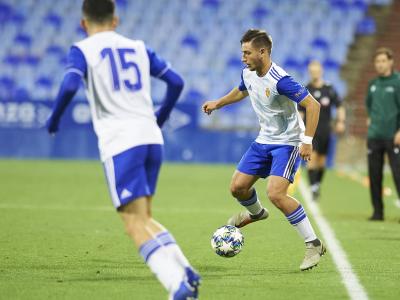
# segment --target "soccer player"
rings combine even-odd
[[[256,29],[249,29],[241,39],[242,61],[247,67],[243,69],[239,86],[234,88],[226,95],[214,101],[208,101],[203,104],[203,111],[208,114],[224,106],[240,101],[249,96],[253,107],[258,117],[261,129],[258,136],[243,156],[233,176],[230,187],[231,193],[247,210],[233,216],[228,220],[228,224],[241,227],[256,221],[266,219],[269,215],[267,209],[262,206],[253,185],[260,178],[269,177],[267,188],[267,196],[275,206],[283,212],[287,219],[294,227],[305,241],[306,253],[303,261],[300,266],[301,270],[311,269],[319,263],[321,257],[326,251],[324,245],[317,237],[302,205],[295,199],[287,194],[288,187],[293,181],[300,162],[299,154],[304,160],[309,160],[312,152],[312,139],[317,126],[319,114],[319,103],[308,93],[307,89],[295,81],[281,68],[271,61],[272,39],[265,31]],[[305,107],[308,121],[304,136],[304,124],[297,110],[297,103]]]
[[[98,137],[98,144],[112,201],[125,226],[126,232],[136,245],[145,262],[167,290],[171,299],[197,298],[200,276],[193,269],[170,233],[151,216],[151,205],[162,160],[163,137],[160,128],[167,119],[183,88],[183,80],[166,62],[140,40],[132,40],[118,34],[114,30],[118,24],[114,0],[84,0],[82,8],[83,16],[81,24],[89,36],[72,46],[69,53],[67,70],[59,91],[54,109],[47,123],[47,130],[52,134],[57,132],[60,119],[66,107],[78,89],[82,79],[85,83],[87,97],[89,101],[95,131]],[[150,76],[158,78],[167,83],[166,96],[160,109],[154,114],[150,90]]]
[[[375,54],[374,61],[376,71],[378,76],[369,82],[366,103],[369,121],[367,138],[368,156],[368,170],[370,181],[370,192],[373,209],[373,213],[369,220],[374,221],[380,221],[384,220],[384,207],[382,199],[382,186],[383,176],[384,154],[387,153],[399,199],[400,197],[400,79],[393,69],[394,62],[392,50],[387,48],[378,48]]]
[[[318,61],[312,61],[308,67],[310,78],[311,79],[307,86],[306,86],[310,93],[321,105],[319,120],[315,135],[313,139],[313,151],[311,155],[311,159],[307,164],[309,182],[311,187],[312,195],[312,199],[315,201],[319,200],[320,192],[320,187],[325,170],[326,160],[326,156],[328,152],[331,133],[332,108],[336,107],[335,133],[342,134],[345,130],[345,111],[337,94],[332,85],[324,81],[323,76],[323,68]],[[307,122],[304,115],[305,111],[304,107],[299,105],[299,110],[305,122]]]

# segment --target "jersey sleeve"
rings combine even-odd
[[[243,76],[243,72],[242,70],[241,76],[241,80],[239,85],[238,88],[240,91],[246,91],[247,89],[244,83]]]
[[[83,53],[78,47],[74,46],[72,46],[68,55],[67,62],[66,72],[68,73],[70,72],[75,73],[81,76],[82,77],[86,77],[87,71],[87,65],[86,60]]]
[[[161,76],[167,72],[170,67],[168,63],[163,59],[156,54],[155,51],[150,48],[146,47],[146,50],[149,58],[150,66],[150,75],[154,77],[160,78]]]
[[[294,80],[291,76],[285,76],[277,82],[277,90],[280,95],[283,95],[287,97],[293,101],[297,103],[300,103],[309,93],[307,89],[302,85]]]

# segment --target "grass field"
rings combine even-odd
[[[166,293],[143,263],[132,243],[124,233],[121,221],[113,209],[108,194],[100,162],[68,161],[4,161],[0,162],[0,299],[166,299]],[[347,293],[329,252],[316,269],[301,273],[298,268],[304,254],[304,245],[295,231],[265,197],[265,180],[257,184],[259,194],[271,213],[270,219],[244,228],[245,244],[243,251],[237,257],[229,259],[220,258],[211,251],[210,242],[211,233],[224,223],[229,216],[241,208],[230,197],[228,188],[234,165],[188,165],[164,164],[154,205],[154,216],[172,231],[188,258],[203,276],[201,299],[347,299]],[[368,190],[356,182],[329,171],[323,186],[320,209],[333,228],[363,286],[371,299],[400,299],[400,210],[393,205],[394,196],[386,201],[386,222],[366,222],[371,211]],[[390,179],[385,184],[394,187]],[[295,196],[301,200],[301,195],[296,191]]]

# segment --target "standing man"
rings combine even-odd
[[[318,125],[313,141],[313,151],[311,156],[311,160],[307,163],[308,175],[310,185],[312,193],[312,199],[315,201],[319,200],[320,192],[320,188],[326,165],[326,157],[328,152],[331,135],[333,108],[336,108],[335,132],[339,134],[343,133],[345,130],[345,110],[333,86],[323,80],[323,68],[319,61],[312,61],[308,67],[309,74],[311,79],[307,86],[306,86],[310,93],[320,104],[321,108]],[[300,113],[306,123],[305,113],[305,109],[300,105],[299,106]]]
[[[145,262],[167,290],[171,299],[177,300],[190,298],[197,299],[200,277],[193,269],[170,233],[160,224],[152,218],[151,205],[162,160],[163,140],[160,128],[168,117],[183,88],[183,79],[170,68],[168,64],[140,40],[131,40],[114,32],[119,20],[114,14],[115,4],[113,0],[83,0],[83,17],[81,24],[89,36],[72,46],[69,55],[69,63],[56,102],[53,112],[48,121],[47,126],[49,133],[54,134],[58,131],[58,124],[65,109],[78,89],[82,78],[86,85],[86,92],[91,108],[92,118],[98,141],[101,159],[103,164],[112,201],[125,226],[126,232],[136,245]],[[167,91],[163,104],[159,110],[154,114],[151,96],[150,76],[156,77],[167,83]]]
[[[267,188],[267,194],[272,203],[282,212],[304,240],[306,248],[305,258],[300,266],[301,270],[311,269],[319,263],[321,257],[326,251],[324,246],[315,233],[302,205],[295,199],[287,194],[288,187],[293,181],[300,162],[300,157],[309,161],[312,151],[312,140],[317,126],[319,113],[319,104],[308,92],[306,88],[296,82],[281,68],[271,61],[272,39],[265,31],[256,29],[249,29],[241,39],[242,59],[243,63],[247,66],[242,72],[240,85],[224,96],[214,101],[206,101],[203,106],[203,111],[208,114],[224,106],[240,101],[249,96],[253,107],[258,117],[261,129],[257,138],[243,156],[233,176],[230,189],[233,196],[248,211],[241,212],[228,220],[228,224],[239,227],[267,218],[269,214],[259,201],[256,191],[253,186],[258,179],[269,177]],[[297,110],[297,103],[306,108],[306,113],[308,121],[304,137],[304,124]],[[278,97],[283,94],[288,97]]]
[[[400,79],[398,75],[394,73],[393,67],[394,63],[392,50],[387,48],[378,48],[375,54],[374,61],[376,71],[379,76],[370,81],[368,88],[368,93],[366,99],[366,104],[368,116],[368,136],[367,140],[368,152],[368,169],[370,181],[370,191],[373,208],[373,213],[369,220],[375,220],[380,221],[384,220],[384,207],[382,199],[382,189],[384,158],[385,152],[388,157],[398,195],[400,198]]]

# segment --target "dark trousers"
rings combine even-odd
[[[393,144],[393,140],[381,139],[368,139],[367,143],[368,147],[368,169],[370,181],[370,191],[372,203],[374,211],[373,216],[378,217],[383,217],[383,213],[382,188],[383,176],[384,154],[387,153],[394,180],[398,195],[400,198],[400,147]]]

